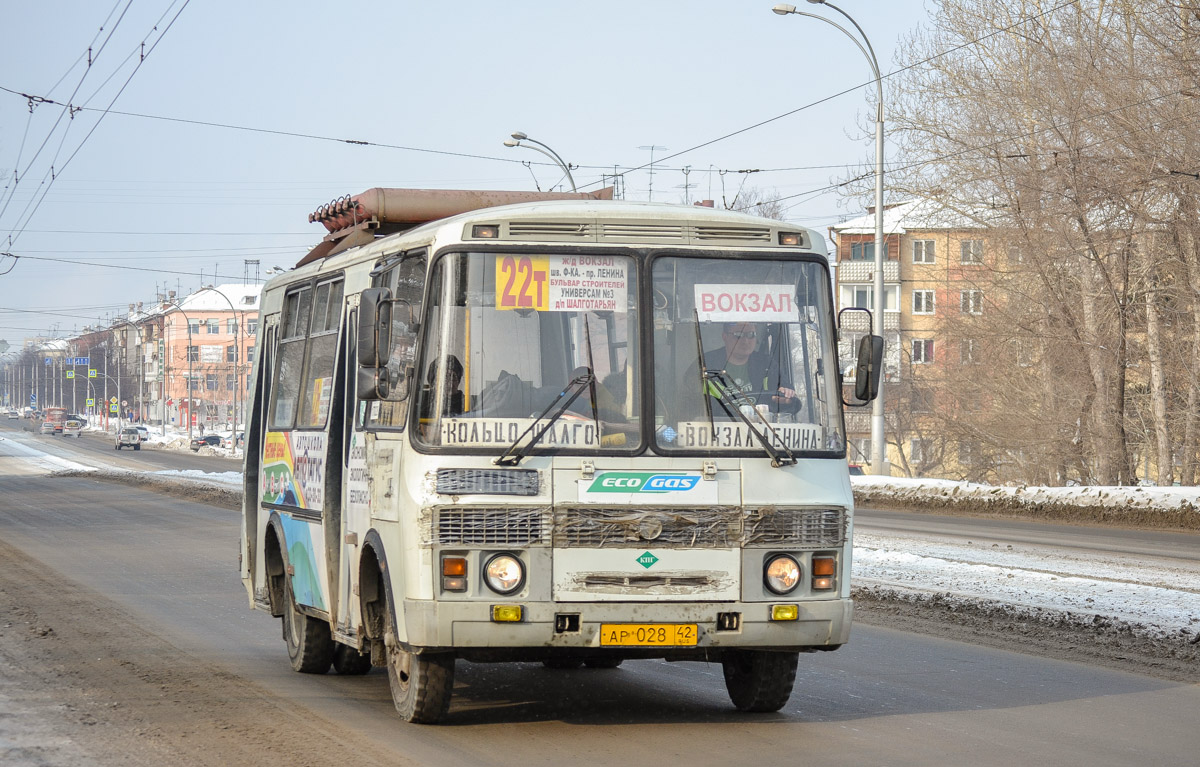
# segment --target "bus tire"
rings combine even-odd
[[[361,653],[356,649],[347,645],[338,643],[335,649],[332,663],[335,671],[341,675],[363,675],[369,672],[371,668],[371,661],[370,654]]]
[[[430,654],[417,654],[403,650],[392,634],[387,639],[387,666],[390,689],[394,704],[401,718],[407,722],[422,724],[438,723],[447,713],[452,693],[455,661],[453,655],[444,653]]]
[[[787,703],[793,687],[798,665],[798,652],[774,652],[758,650],[730,650],[723,655],[722,664],[727,689],[734,706],[741,711],[761,713],[778,711]]]
[[[296,606],[289,578],[285,576],[285,601],[283,619],[283,633],[293,670],[302,673],[323,674],[328,671],[334,659],[335,645],[327,622],[309,616],[299,611]]]
[[[623,659],[618,657],[604,656],[594,656],[585,659],[584,662],[588,668],[597,669],[614,669],[622,665]]]

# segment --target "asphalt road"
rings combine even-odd
[[[190,656],[302,707],[317,721],[329,721],[400,762],[424,764],[592,765],[810,763],[913,765],[1193,765],[1199,745],[1200,686],[1170,683],[1148,677],[859,625],[842,651],[803,656],[793,698],[778,715],[739,715],[728,702],[718,665],[633,661],[614,671],[551,671],[532,664],[481,665],[462,662],[447,724],[427,727],[401,724],[392,711],[385,674],[377,669],[366,677],[312,676],[291,673],[276,619],[250,610],[236,571],[237,514],[178,498],[78,477],[52,479],[30,474],[0,446],[0,537],[62,578],[64,588],[85,587],[137,617],[141,626]],[[295,738],[310,737],[311,722],[295,721]],[[150,460],[151,452],[122,453],[122,460]]]

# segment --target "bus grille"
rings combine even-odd
[[[541,543],[549,539],[549,516],[546,510],[541,508],[521,509],[491,508],[442,508],[435,511],[435,539],[438,544],[465,545],[529,545]]]
[[[747,510],[743,535],[744,545],[781,544],[803,548],[815,548],[838,547],[844,543],[846,531],[846,519],[843,511],[835,509],[781,509],[774,506]]]
[[[553,542],[556,547],[620,547],[669,546],[681,548],[724,548],[737,546],[784,545],[795,548],[824,548],[841,546],[845,541],[846,519],[844,511],[833,509],[803,509],[768,507],[741,511],[735,508],[691,509],[669,508],[648,509],[583,507],[559,510],[555,518]]]

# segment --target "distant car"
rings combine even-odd
[[[140,450],[141,446],[141,436],[135,428],[129,427],[120,429],[116,436],[115,449],[119,451],[123,447],[131,447],[136,450]]]
[[[849,464],[849,474],[853,476],[864,476],[865,472],[862,466],[857,464]]]
[[[139,425],[131,427],[138,431],[142,442],[148,442],[150,438],[150,434],[148,428],[144,426]]]
[[[191,450],[198,452],[200,448],[205,446],[218,447],[222,445],[222,438],[218,435],[207,435],[196,437],[191,440],[190,445]]]
[[[69,419],[64,422],[62,432],[64,436],[74,436],[80,438],[83,427],[83,422],[76,419]]]
[[[39,430],[41,434],[49,434],[54,435],[56,432],[56,424],[53,422],[47,421],[42,423]]]
[[[10,410],[7,415],[8,420],[17,420],[21,417],[18,412],[14,410]]]

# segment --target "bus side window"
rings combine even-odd
[[[411,395],[417,387],[412,381],[407,385],[397,385],[415,364],[416,350],[416,336],[422,312],[422,304],[426,273],[426,255],[422,252],[402,259],[397,266],[381,275],[377,285],[390,287],[397,304],[392,313],[392,348],[387,367],[392,387],[387,397],[372,404],[369,410],[368,426],[374,428],[404,429]]]
[[[277,430],[287,430],[293,428],[300,392],[304,354],[308,332],[312,293],[311,287],[307,285],[289,293],[285,299],[275,372],[271,379],[276,383],[273,387],[270,406],[270,428]]]

